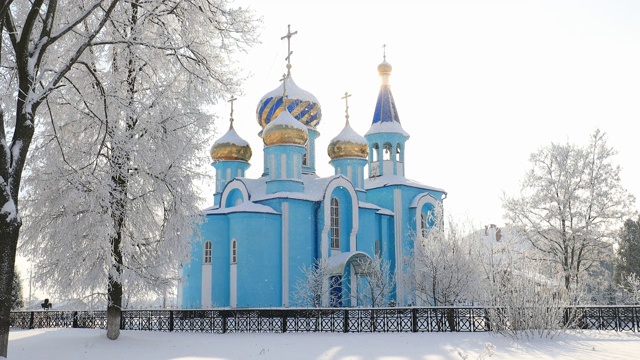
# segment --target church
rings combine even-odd
[[[240,137],[233,126],[233,109],[229,130],[213,144],[211,151],[212,165],[215,169],[215,191],[213,205],[202,212],[201,239],[193,244],[190,261],[182,270],[182,282],[178,295],[181,308],[261,308],[302,306],[296,300],[297,284],[304,280],[305,270],[321,262],[329,265],[330,282],[340,285],[331,289],[332,296],[322,294],[321,306],[358,307],[358,278],[363,276],[361,261],[378,257],[388,262],[397,279],[388,301],[402,306],[416,303],[416,298],[401,280],[406,274],[404,259],[413,253],[414,238],[429,228],[428,213],[446,197],[446,191],[405,178],[405,145],[410,136],[402,127],[389,82],[392,66],[385,60],[377,67],[381,82],[370,128],[364,136],[354,132],[349,123],[347,93],[344,98],[347,104],[344,129],[331,140],[326,152],[335,174],[323,178],[316,173],[316,161],[326,161],[324,151],[315,147],[322,118],[320,103],[315,96],[299,87],[291,77],[291,63],[288,55],[287,72],[276,89],[263,96],[258,103],[256,113],[264,148],[263,175],[256,179],[244,177],[252,155],[249,143]],[[288,31],[287,40],[294,34]]]

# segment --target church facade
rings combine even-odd
[[[385,60],[377,67],[382,80],[370,129],[363,137],[349,126],[348,107],[344,129],[331,140],[327,152],[335,174],[325,177],[316,174],[316,160],[324,158],[315,146],[321,119],[321,105],[313,95],[297,86],[289,74],[283,78],[281,85],[260,100],[256,111],[264,147],[263,175],[257,179],[245,178],[252,152],[248,143],[239,136],[233,127],[233,114],[229,131],[215,142],[210,150],[215,170],[215,190],[213,206],[204,210],[200,241],[193,245],[190,262],[182,269],[183,282],[179,294],[181,306],[185,308],[208,308],[219,307],[242,308],[289,307],[304,305],[296,302],[297,287],[305,278],[305,270],[322,260],[330,266],[331,282],[339,279],[340,287],[331,290],[334,296],[323,295],[322,306],[357,306],[358,277],[362,276],[356,264],[376,256],[389,262],[397,280],[388,300],[401,305],[416,303],[416,299],[404,285],[405,257],[412,254],[416,234],[422,234],[428,226],[428,213],[447,196],[445,191],[405,178],[405,145],[410,136],[402,127],[388,81],[392,68]]]

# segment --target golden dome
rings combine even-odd
[[[333,139],[331,141],[328,147],[328,155],[333,160],[341,158],[355,157],[356,158],[367,158],[369,151],[368,144],[364,137],[361,136],[354,131],[347,122],[343,130]]]
[[[232,125],[231,124],[229,131],[214,143],[210,151],[211,158],[214,162],[223,161],[243,161],[247,162],[251,159],[252,151],[247,141],[239,137]]]
[[[378,65],[378,71],[380,75],[386,75],[390,74],[392,70],[392,67],[386,60],[384,61]]]
[[[308,133],[305,125],[304,125],[297,120],[287,111],[282,111],[273,121],[266,125],[262,133],[263,142],[266,146],[277,145],[282,145],[286,144],[291,145],[299,145],[304,146],[308,140]]]

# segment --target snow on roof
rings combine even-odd
[[[254,203],[250,201],[245,201],[240,204],[232,207],[224,208],[218,208],[203,212],[206,214],[223,214],[243,212],[260,213],[280,214],[272,208],[268,206]]]
[[[218,144],[228,143],[240,146],[248,146],[249,144],[246,140],[242,139],[237,133],[233,127],[229,127],[231,128],[221,137],[218,140],[214,142],[214,146]]]
[[[294,118],[288,110],[280,112],[280,114],[264,128],[263,132],[267,132],[271,128],[277,125],[295,128],[302,130],[307,133],[307,126],[306,126]]]
[[[381,122],[376,122],[372,124],[370,128],[364,136],[368,135],[380,133],[398,133],[403,135],[409,137],[409,134],[404,130],[399,122],[391,121],[379,121]]]
[[[341,132],[329,142],[331,143],[338,142],[338,141],[355,143],[358,144],[363,144],[368,145],[368,143],[364,137],[360,135],[354,130],[352,128],[348,122],[345,125],[345,126]]]
[[[401,176],[395,175],[383,175],[378,177],[370,178],[365,179],[365,188],[366,190],[378,188],[386,186],[401,185],[445,193],[447,192],[443,189],[429,186],[422,184],[418,182]]]
[[[326,261],[326,267],[329,275],[342,275],[344,272],[344,268],[349,260],[353,258],[353,260],[366,259],[359,262],[353,262],[354,267],[356,267],[356,273],[359,273],[363,271],[362,266],[365,265],[367,260],[371,260],[370,256],[364,252],[358,251],[351,252],[344,252],[334,255],[330,256]]]
[[[315,103],[319,103],[316,97],[312,94],[307,91],[302,89],[296,85],[291,76],[288,76],[284,82],[286,83],[286,94],[288,98],[314,102]],[[274,97],[281,97],[283,93],[283,84],[280,84],[277,88],[269,92],[263,96],[261,100]]]

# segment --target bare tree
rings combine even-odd
[[[331,269],[326,259],[316,259],[313,264],[307,266],[303,266],[301,270],[301,276],[296,282],[294,286],[295,291],[293,296],[294,304],[301,307],[314,307],[318,308],[323,306],[323,299],[328,298],[328,304],[335,304],[341,296],[337,291],[342,289],[342,277],[331,276]]]
[[[358,305],[374,307],[378,307],[385,306],[388,302],[395,286],[395,275],[391,269],[391,265],[390,261],[382,259],[377,253],[373,258],[361,257],[355,260],[357,267],[363,269],[358,284],[357,295]]]
[[[78,58],[76,68],[64,76],[64,86],[47,99],[42,129],[33,149],[34,160],[29,168],[26,219],[23,248],[37,264],[36,280],[56,292],[71,292],[81,295],[97,293],[105,295],[108,302],[107,336],[112,340],[118,338],[124,290],[131,294],[164,293],[175,285],[178,265],[186,260],[189,252],[189,239],[197,236],[198,205],[200,198],[194,180],[198,178],[199,154],[205,155],[213,123],[206,109],[221,97],[238,91],[239,80],[230,55],[255,41],[255,21],[247,10],[230,8],[226,0],[205,0],[191,1],[157,0],[145,1],[129,0],[118,5],[101,33],[92,40],[87,51]],[[82,22],[82,27],[91,27],[92,20]]]
[[[614,150],[607,145],[605,134],[597,130],[592,134],[590,143],[583,147],[571,144],[552,144],[531,155],[532,168],[523,181],[521,193],[517,196],[505,198],[503,203],[506,218],[524,229],[526,238],[538,252],[538,259],[554,265],[563,275],[563,282],[566,290],[577,289],[581,284],[581,278],[609,254],[615,229],[619,228],[621,219],[629,215],[631,205],[635,199],[622,186],[620,178],[621,168],[613,163]]]
[[[36,126],[36,113],[51,93],[58,88],[90,44],[103,29],[117,5],[119,0],[86,0],[60,6],[57,0],[36,0],[14,4],[12,0],[0,0],[0,74],[1,80],[0,137],[0,330],[0,357],[7,356],[13,273],[18,240],[22,223],[19,209],[19,196],[23,171]]]
[[[449,305],[470,300],[474,291],[474,285],[478,282],[475,277],[478,273],[474,253],[474,247],[479,243],[470,237],[464,227],[449,220],[448,229],[444,229],[443,212],[442,206],[438,206],[428,214],[428,222],[432,225],[425,234],[420,234],[414,237],[414,253],[406,259],[409,275],[405,277],[408,287],[415,295],[418,302],[435,306]]]

